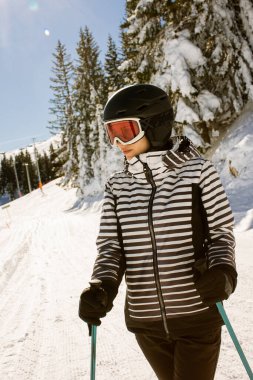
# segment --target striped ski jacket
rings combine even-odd
[[[167,327],[166,321],[172,318],[195,316],[210,308],[203,304],[193,281],[193,265],[200,257],[206,257],[209,268],[223,264],[230,265],[235,268],[234,254],[233,217],[225,192],[216,171],[210,162],[202,158],[191,142],[185,150],[181,149],[182,144],[189,140],[183,137],[173,137],[173,149],[167,151],[149,152],[126,161],[125,170],[114,174],[106,184],[105,194],[99,233],[97,240],[98,255],[96,259],[92,277],[103,280],[110,280],[119,286],[124,271],[127,287],[125,314],[127,324],[138,326],[146,322],[162,321],[166,331]]]

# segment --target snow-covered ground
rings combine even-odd
[[[37,190],[11,203],[9,207],[0,210],[0,291],[1,295],[0,314],[0,368],[1,380],[82,380],[89,379],[90,363],[90,340],[86,326],[78,317],[78,304],[80,292],[88,283],[96,254],[95,242],[98,228],[101,206],[101,200],[86,205],[82,202],[82,208],[75,209],[76,193],[74,189],[63,190],[56,180],[44,186],[44,194]],[[249,362],[253,367],[253,299],[252,295],[253,275],[253,231],[252,227],[253,213],[253,178],[250,163],[253,152],[252,132],[253,114],[248,112],[236,129],[231,130],[215,154],[214,159],[230,198],[237,220],[236,236],[237,248],[236,253],[239,276],[237,290],[225,304],[225,308]],[[125,285],[123,283],[113,309],[98,329],[97,354],[97,380],[152,380],[156,378],[146,362],[135,341],[134,335],[128,332],[124,324],[124,299]],[[224,327],[221,353],[215,380],[248,379],[247,375],[225,327]],[[236,178],[230,173],[228,165],[229,158],[239,174]]]
[[[8,209],[1,210],[0,221],[0,290],[1,294],[0,317],[0,366],[1,380],[37,380],[44,379],[60,380],[89,379],[90,355],[90,341],[86,325],[78,318],[78,303],[80,292],[88,283],[96,254],[95,241],[98,229],[100,202],[95,204],[87,210],[77,211],[70,209],[75,201],[75,190],[64,190],[54,181],[44,187],[44,196],[39,189],[11,203]],[[152,379],[152,373],[146,364],[135,342],[134,336],[126,331],[123,318],[124,285],[122,285],[116,306],[98,331],[97,362],[97,379]]]

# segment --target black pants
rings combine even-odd
[[[135,334],[138,343],[141,349],[157,376],[159,380],[213,380],[215,373],[220,350],[221,338],[221,327],[204,332],[195,332],[188,335],[177,336],[176,334],[172,334],[169,339],[158,336],[139,334]]]

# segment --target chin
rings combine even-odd
[[[132,154],[129,155],[126,155],[126,157],[129,161],[130,160],[134,157],[136,156]]]

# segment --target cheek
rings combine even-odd
[[[142,144],[142,148],[141,146],[142,150],[142,152],[147,152],[149,150],[150,146],[149,141],[146,139],[145,139]]]

